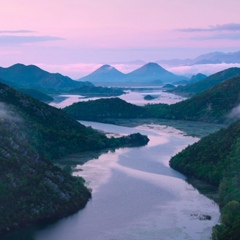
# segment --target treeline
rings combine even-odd
[[[239,239],[240,233],[240,156],[240,121],[237,121],[228,127],[201,139],[200,141],[186,148],[186,149],[179,153],[170,160],[170,166],[179,171],[185,174],[205,181],[219,187],[219,203],[221,210],[221,224],[214,227],[213,232],[213,240],[223,240],[228,239],[235,240]]]

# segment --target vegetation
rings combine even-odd
[[[170,166],[186,175],[198,178],[219,187],[219,204],[221,208],[221,224],[214,227],[213,235],[213,239],[223,240],[228,239],[239,239],[240,219],[240,176],[239,172],[240,166],[240,120],[230,125],[227,129],[223,129],[206,137],[203,138],[198,142],[188,147],[183,151],[179,153],[171,159]]]
[[[26,88],[22,88],[17,90],[19,91],[36,99],[43,102],[49,102],[53,101],[53,98],[37,90],[33,89]]]
[[[168,90],[177,94],[188,95],[192,95],[203,92],[204,91],[214,86],[240,74],[240,68],[235,68],[230,68],[219,72],[214,74],[195,83],[189,84],[185,86],[179,86],[176,88],[172,90]]]
[[[118,88],[100,87],[102,86],[97,87],[93,86],[83,86],[69,90],[69,93],[74,94],[81,94],[88,97],[102,97],[115,96],[119,96],[125,93],[124,92],[124,91]]]

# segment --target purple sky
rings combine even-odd
[[[59,72],[77,78],[90,72],[105,63],[118,63],[117,67],[125,73],[139,66],[139,64],[129,64],[128,61],[141,60],[146,62],[164,59],[181,58],[193,58],[205,53],[217,51],[232,52],[240,50],[240,17],[239,13],[240,5],[240,0],[104,0],[94,0],[88,1],[84,0],[0,0],[0,14],[1,18],[0,27],[0,66],[6,67],[16,63],[35,64],[51,72]]]

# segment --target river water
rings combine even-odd
[[[210,239],[211,229],[219,221],[219,210],[217,205],[213,201],[202,195],[189,184],[185,180],[185,176],[175,171],[169,167],[169,159],[186,146],[193,143],[199,139],[188,136],[185,136],[183,132],[170,127],[148,124],[133,128],[90,122],[81,122],[84,124],[110,133],[119,134],[129,134],[135,132],[139,132],[143,134],[147,134],[150,140],[147,146],[134,148],[125,148],[107,152],[100,155],[97,159],[93,159],[82,165],[76,165],[74,175],[78,175],[82,176],[86,179],[88,187],[92,189],[93,196],[85,208],[74,215],[70,216],[50,225],[32,230],[31,237],[25,238],[20,238],[21,233],[17,239],[38,240],[143,240],[175,239],[178,240],[186,239],[199,240]],[[203,220],[206,215],[211,216],[211,220]]]
[[[83,176],[88,187],[92,189],[92,198],[84,209],[71,216],[62,219],[54,223],[28,228],[4,237],[0,240],[120,240],[191,240],[203,240],[210,239],[212,227],[218,223],[220,214],[217,204],[203,195],[191,185],[186,182],[186,177],[168,166],[170,158],[187,146],[199,140],[182,132],[174,128],[161,125],[147,124],[132,128],[100,123],[80,121],[83,124],[116,136],[139,132],[148,136],[150,140],[147,146],[131,148],[123,148],[112,151],[107,151],[92,158],[88,156],[88,161],[82,165],[76,163],[82,162],[83,154],[77,154],[68,157],[65,161],[75,159],[73,175]]]

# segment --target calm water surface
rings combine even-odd
[[[85,208],[74,215],[63,219],[53,224],[23,232],[18,233],[18,239],[37,240],[143,240],[176,239],[176,240],[189,239],[195,240],[202,239],[209,239],[211,234],[211,228],[218,222],[219,216],[219,210],[217,205],[211,200],[202,195],[195,189],[185,181],[185,176],[173,170],[169,166],[169,160],[174,154],[198,139],[187,136],[184,136],[183,133],[173,128],[157,125],[145,125],[134,128],[129,128],[91,122],[81,122],[84,124],[99,129],[117,134],[128,134],[134,132],[140,132],[144,134],[148,134],[150,141],[147,146],[136,148],[129,148],[119,149],[114,152],[110,151],[101,155],[98,159],[93,159],[82,165],[77,165],[76,170],[73,174],[82,176],[86,179],[88,187],[92,188],[93,196]],[[203,215],[210,215],[212,220],[200,220]],[[10,237],[3,239],[15,239]]]

